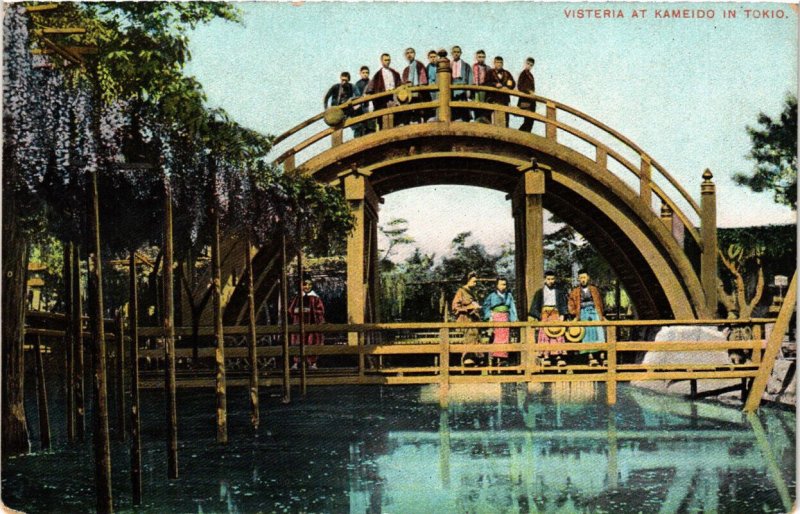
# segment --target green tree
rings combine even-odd
[[[757,127],[747,127],[747,131],[751,139],[752,147],[748,158],[755,161],[755,166],[751,173],[736,173],[733,178],[736,183],[748,187],[757,192],[773,191],[775,201],[780,204],[787,205],[796,211],[797,199],[797,97],[791,94],[786,97],[783,111],[777,120],[762,112],[758,115]]]
[[[384,250],[378,250],[382,253],[381,260],[381,266],[390,265],[392,252],[399,247],[409,245],[415,242],[414,238],[408,235],[408,221],[403,218],[393,218],[385,225],[379,226],[379,230],[383,236],[388,240],[388,247]]]

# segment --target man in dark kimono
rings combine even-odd
[[[535,80],[532,71],[535,61],[532,57],[527,57],[524,67],[518,78],[517,85],[518,90],[523,93],[531,94],[535,94]],[[536,106],[536,102],[526,98],[519,98],[518,105],[519,108],[535,112]],[[524,131],[531,132],[533,127],[534,120],[531,118],[525,118],[519,130]]]
[[[494,58],[494,68],[488,72],[485,86],[494,87],[500,90],[513,90],[516,84],[511,73],[503,68],[503,58],[499,56]],[[508,94],[491,92],[487,94],[487,102],[504,105],[509,105],[510,99]],[[506,128],[508,125],[508,117],[506,117]]]
[[[354,98],[365,96],[365,92],[369,83],[369,68],[366,66],[362,66],[359,71],[361,79],[356,82],[354,89]],[[375,120],[369,120],[353,126],[354,137],[360,137],[369,133],[374,132]],[[369,102],[365,102],[354,106],[352,116],[356,117],[369,112]]]
[[[303,292],[302,297],[302,317],[304,325],[321,324],[325,323],[325,310],[324,305],[321,299],[313,289],[313,285],[311,280],[304,280],[302,287]],[[299,325],[301,318],[301,302],[300,298],[296,296],[289,305],[289,313],[291,317],[291,323],[295,325]],[[313,333],[305,332],[304,345],[323,345],[325,336],[321,333]],[[306,358],[311,370],[317,369],[317,356],[308,355]],[[294,346],[300,346],[300,333],[291,335],[291,344]],[[296,356],[291,369],[296,370],[301,359]]]
[[[544,322],[564,321],[569,315],[566,291],[557,285],[554,271],[547,270],[545,274],[544,288],[537,290],[532,299],[529,315],[529,319]],[[565,343],[564,335],[553,337],[544,328],[540,328],[537,340],[537,344]],[[540,354],[543,358],[543,364],[550,365],[549,356],[557,355],[557,363],[560,367],[566,364],[562,357],[567,352],[563,351],[545,351]]]
[[[428,84],[428,77],[425,65],[419,61],[415,59],[415,51],[412,47],[405,50],[406,59],[408,64],[403,70],[401,79],[403,84],[407,84],[411,86],[423,86]],[[420,122],[425,120],[424,112],[418,111],[405,114],[403,122]],[[425,91],[412,93],[411,103],[430,102],[430,94]]]
[[[452,76],[452,85],[470,85],[474,84],[472,76],[472,68],[468,63],[461,59],[462,51],[460,47],[456,45],[451,48],[452,56],[451,66]],[[459,108],[452,109],[452,116],[453,120],[471,121],[471,114],[469,109]],[[452,101],[468,101],[470,97],[469,91],[459,90],[453,90],[452,97]]]
[[[366,90],[366,94],[374,94],[392,90],[401,85],[402,79],[399,73],[390,67],[391,61],[391,56],[387,53],[383,53],[381,57],[382,66],[373,76]],[[389,107],[394,106],[395,102],[391,96],[386,96],[373,100],[373,106],[375,111]],[[382,120],[378,117],[378,125],[382,128]]]
[[[486,55],[484,50],[479,50],[475,55],[476,62],[472,64],[473,80],[475,85],[485,85],[486,79],[490,68],[485,62]],[[485,110],[475,109],[474,114],[476,121],[484,123],[489,123],[490,111]],[[486,98],[486,92],[482,91],[478,91],[473,94],[474,101],[485,102]]]
[[[353,97],[353,87],[350,83],[350,73],[345,71],[341,73],[339,83],[335,84],[329,89],[324,98],[324,109],[328,109],[330,101],[330,107],[337,106],[343,104],[348,100]]]

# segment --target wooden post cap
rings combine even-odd
[[[334,106],[326,110],[323,117],[324,120],[327,125],[332,127],[337,126],[343,123],[346,118],[346,116],[343,109],[338,106]]]

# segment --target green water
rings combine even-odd
[[[244,388],[229,390],[229,445],[215,444],[213,391],[200,390],[179,392],[180,479],[167,480],[163,396],[158,392],[143,392],[144,502],[137,510],[131,506],[128,443],[112,442],[114,500],[117,511],[164,512],[348,512],[352,513],[539,512],[581,513],[788,512],[795,495],[795,413],[766,407],[756,417],[744,418],[737,409],[661,396],[624,385],[615,408],[605,406],[603,385],[585,384],[548,386],[530,391],[523,385],[484,385],[468,390],[454,385],[449,408],[439,409],[435,387],[322,387],[309,389],[308,397],[283,406],[279,403],[276,390],[262,390],[262,424],[255,434],[250,427]],[[87,512],[94,508],[91,444],[66,446],[61,415],[52,405],[54,450],[3,460],[2,495],[7,506],[29,512]]]

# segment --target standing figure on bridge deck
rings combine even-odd
[[[302,297],[302,313],[304,325],[319,324],[325,323],[325,310],[324,305],[321,299],[313,289],[313,284],[311,280],[304,280],[302,287],[303,292]],[[297,326],[300,322],[301,316],[301,303],[300,299],[297,295],[291,302],[289,306],[289,312],[292,318],[291,323]],[[304,345],[323,345],[325,336],[321,333],[307,333],[305,335]],[[317,369],[317,356],[310,355],[306,357],[307,362],[312,370]],[[300,334],[292,334],[290,343],[294,346],[300,346]],[[291,369],[296,370],[300,361],[300,357],[295,356],[293,365]]]
[[[489,71],[486,81],[486,86],[493,87],[500,89],[513,90],[516,84],[511,73],[503,68],[504,61],[502,57],[498,56],[494,58],[494,68]],[[496,104],[509,105],[510,99],[508,94],[491,92],[487,94],[487,102]],[[506,128],[508,125],[508,117],[506,117]]]
[[[428,79],[429,86],[436,84],[436,80],[438,67],[438,54],[436,50],[429,50],[427,57],[429,62],[426,67],[426,72]],[[434,100],[438,98],[438,93],[432,92],[430,97]]]
[[[544,322],[564,321],[569,314],[566,291],[557,285],[554,271],[547,270],[545,274],[545,278],[543,288],[536,291],[532,299],[529,315],[529,319]],[[548,327],[539,329],[537,341],[540,344],[556,344],[565,342],[563,327]],[[544,364],[549,364],[549,358],[552,354],[557,356],[557,363],[560,367],[566,364],[562,357],[567,351],[545,351],[539,355],[544,358]]]
[[[390,67],[391,61],[391,56],[387,53],[381,54],[381,68],[375,73],[366,89],[366,94],[374,94],[392,90],[400,86],[402,80],[400,75],[397,71]],[[373,100],[374,111],[394,106],[395,102],[392,97],[386,96]],[[378,124],[382,129],[382,119],[378,117]]]
[[[369,68],[366,66],[361,66],[359,73],[361,78],[355,84],[353,93],[355,99],[364,96],[369,82]],[[359,123],[353,126],[354,137],[360,137],[369,133],[374,132],[375,119]],[[369,112],[369,102],[365,102],[354,106],[352,116],[357,117]]]
[[[570,293],[568,301],[569,313],[579,321],[598,321],[604,319],[604,308],[601,295],[599,289],[594,285],[590,284],[590,277],[586,269],[581,269],[578,276],[579,280],[579,286],[575,287]],[[596,326],[586,327],[583,343],[600,342],[605,342],[605,336],[603,327]],[[588,353],[589,365],[596,366],[600,364],[594,357],[593,351],[582,352],[583,353]]]
[[[507,279],[500,277],[496,279],[496,289],[487,296],[483,303],[483,321],[506,322],[517,322],[518,318],[515,303],[512,295],[507,286]],[[493,327],[493,335],[493,344],[505,344],[509,343],[510,329],[505,327]],[[508,352],[492,352],[491,356],[500,360],[500,365],[507,365]]]
[[[354,96],[353,91],[353,85],[349,83],[351,78],[349,72],[345,71],[340,74],[340,82],[335,84],[329,89],[324,98],[324,109],[329,108],[329,101],[331,107],[341,105],[346,102]],[[350,114],[347,111],[346,114]]]
[[[457,291],[452,302],[452,310],[457,322],[461,323],[481,321],[481,306],[474,295],[474,288],[477,283],[477,272],[470,272],[466,275],[464,284]],[[479,342],[478,328],[468,328],[464,330],[463,339],[463,344],[475,344]],[[462,361],[464,365],[469,366],[475,365],[479,357],[475,354],[470,352],[462,354]]]
[[[526,59],[525,65],[519,76],[517,83],[518,90],[523,93],[531,94],[535,94],[535,80],[532,71],[535,61],[531,56]],[[518,108],[534,112],[536,108],[536,102],[526,98],[519,98],[518,103]],[[531,118],[525,118],[519,130],[523,131],[532,132],[534,120]]]
[[[480,86],[486,85],[486,79],[490,69],[488,65],[485,62],[486,55],[484,50],[479,50],[475,55],[475,62],[472,66],[474,84]],[[474,112],[475,121],[483,123],[489,123],[490,111],[475,109]],[[484,102],[486,98],[486,91],[479,91],[474,92],[473,99],[478,102]]]
[[[407,48],[405,54],[408,64],[404,69],[402,73],[402,82],[411,86],[423,86],[428,84],[428,77],[425,65],[415,58],[416,54],[414,48]],[[410,122],[423,122],[426,118],[425,113],[419,111],[406,113],[405,121]],[[427,102],[430,101],[430,94],[426,91],[412,93],[411,103]]]
[[[451,62],[452,81],[451,85],[469,85],[474,84],[471,66],[461,59],[462,51],[460,46],[455,45],[451,50],[453,58]],[[471,121],[471,114],[469,109],[461,108],[453,108],[452,113],[453,120]],[[452,101],[468,101],[470,97],[469,91],[457,90],[453,90],[452,97]]]

